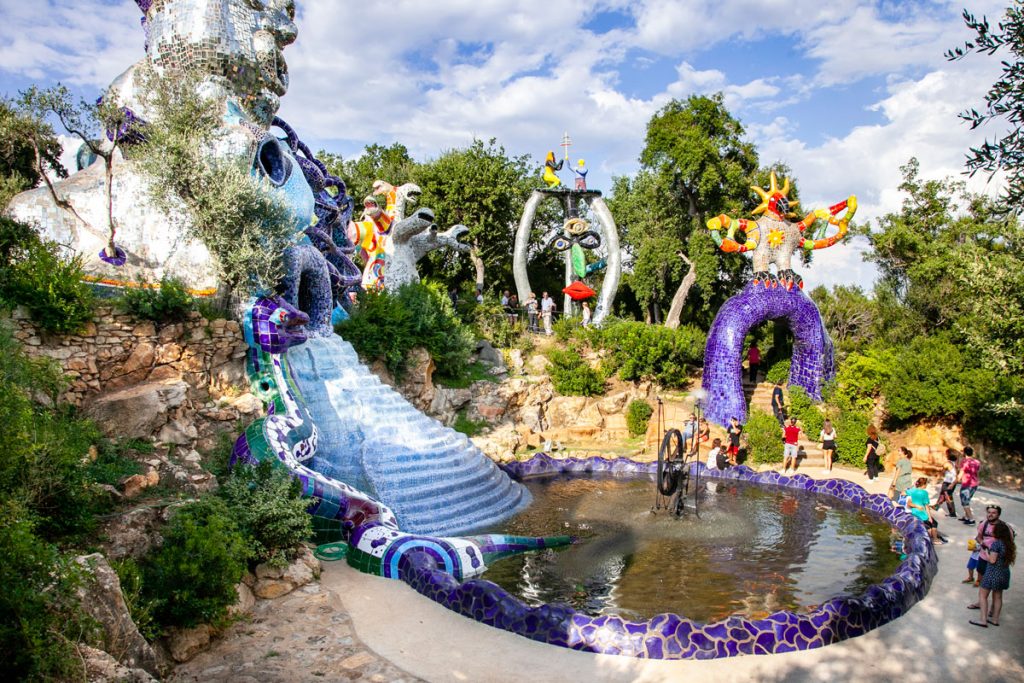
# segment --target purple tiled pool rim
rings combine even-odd
[[[806,613],[779,611],[759,620],[735,616],[709,623],[696,622],[676,614],[660,614],[645,622],[630,621],[614,615],[591,617],[559,604],[530,607],[492,582],[477,579],[460,582],[439,568],[437,561],[424,552],[406,556],[400,577],[418,592],[460,614],[537,641],[582,651],[654,659],[709,659],[748,654],[772,654],[817,648],[864,634],[903,615],[927,593],[937,569],[937,557],[923,524],[881,494],[870,494],[853,482],[834,479],[816,480],[800,473],[789,477],[772,471],[759,473],[744,465],[713,472],[696,462],[701,478],[747,482],[754,485],[782,487],[840,499],[878,516],[903,535],[906,557],[893,575],[856,596],[836,596]],[[620,459],[584,458],[555,459],[541,453],[528,460],[501,466],[517,480],[543,476],[600,474],[634,476],[652,475],[657,464]]]

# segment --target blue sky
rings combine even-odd
[[[924,177],[959,175],[967,148],[998,130],[970,131],[955,114],[978,104],[1000,70],[996,59],[979,57],[948,63],[942,53],[970,37],[960,17],[963,3],[781,0],[596,0],[455,0],[367,2],[344,0],[297,0],[299,40],[285,51],[292,80],[280,113],[314,149],[325,148],[348,157],[358,154],[366,144],[401,141],[421,160],[469,143],[473,137],[496,138],[512,154],[530,154],[540,161],[568,130],[575,144],[569,155],[588,160],[590,186],[608,189],[611,176],[635,172],[648,119],[671,98],[720,91],[758,149],[763,164],[784,160],[794,171],[806,206],[831,204],[851,194],[859,195],[861,219],[872,219],[899,208],[899,166],[917,155]],[[61,81],[91,98],[143,54],[140,14],[133,0],[0,0],[0,92],[11,96],[29,84],[49,85]],[[869,288],[875,271],[859,257],[864,245],[853,244],[821,252],[805,277],[811,285],[856,282]],[[976,14],[999,18],[1006,2],[972,2],[966,7]],[[971,189],[995,193],[999,187],[976,177]]]

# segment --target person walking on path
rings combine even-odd
[[[947,460],[944,466],[944,471],[937,500],[932,509],[938,510],[944,503],[947,507],[947,516],[956,518],[956,513],[955,504],[953,498],[953,493],[956,486],[957,472],[956,464],[958,456],[953,449],[946,449]]]
[[[994,539],[988,550],[989,565],[981,579],[977,608],[980,610],[980,619],[969,621],[973,625],[986,628],[990,625],[999,626],[1003,600],[1003,592],[1009,588],[1010,576],[1010,566],[1015,563],[1016,550],[1013,534],[1006,522],[999,520],[993,525]],[[992,596],[991,612],[989,612],[988,597]]]
[[[879,471],[879,456],[878,452],[879,440],[877,429],[872,423],[867,429],[866,451],[864,458],[864,462],[866,466],[868,479],[873,480],[877,478]]]
[[[928,478],[921,477],[916,480],[915,486],[906,490],[907,501],[906,505],[909,512],[922,522],[927,530],[934,544],[948,542],[938,534],[938,526],[932,514],[930,507],[930,498],[927,488]]]
[[[538,321],[538,316],[539,306],[534,292],[530,292],[525,303],[528,319],[528,328],[529,332],[535,333],[539,332]]]
[[[755,341],[753,342],[749,348],[747,357],[749,368],[749,382],[752,384],[757,384],[758,370],[761,359],[760,351]]]
[[[727,432],[729,440],[728,455],[729,465],[734,466],[737,464],[736,459],[739,449],[740,443],[740,439],[743,429],[736,417],[732,417]]]
[[[965,515],[960,519],[964,524],[971,525],[976,524],[970,504],[979,484],[979,475],[980,463],[974,456],[974,449],[968,445],[963,451],[964,457],[962,462],[958,479],[960,486],[960,499]]]
[[[893,479],[889,488],[889,495],[892,500],[897,500],[911,487],[913,475],[912,474],[912,453],[907,447],[900,447],[900,457],[895,464]]]
[[[798,445],[799,437],[801,430],[797,425],[797,421],[794,416],[790,421],[789,425],[784,428],[784,468],[783,473],[788,472],[791,462],[795,473],[797,467]]]
[[[778,422],[781,428],[785,426],[784,397],[781,382],[776,381],[772,392],[771,405],[774,417]]]
[[[541,304],[541,310],[543,321],[545,334],[549,336],[553,335],[552,326],[552,316],[556,306],[554,301],[545,290],[542,295]]]
[[[830,420],[826,419],[823,424],[820,434],[820,439],[822,443],[822,449],[826,464],[827,471],[831,472],[836,446],[836,431]]]

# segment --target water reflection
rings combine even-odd
[[[857,509],[834,500],[729,482],[710,482],[716,486],[700,495],[700,519],[691,514],[679,519],[664,513],[651,514],[654,486],[650,479],[560,478],[528,482],[535,503],[495,531],[524,535],[575,534],[583,541],[569,548],[513,557],[497,563],[483,575],[529,603],[563,602],[588,615],[618,614],[631,619],[647,619],[662,612],[673,612],[697,620],[712,620],[735,614],[756,618],[781,609],[801,611],[842,593],[857,593],[892,574],[900,559],[889,551],[889,527]]]

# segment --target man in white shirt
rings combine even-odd
[[[552,316],[556,306],[553,299],[552,299],[545,290],[542,295],[541,308],[545,334],[549,336],[553,334],[552,327]]]

